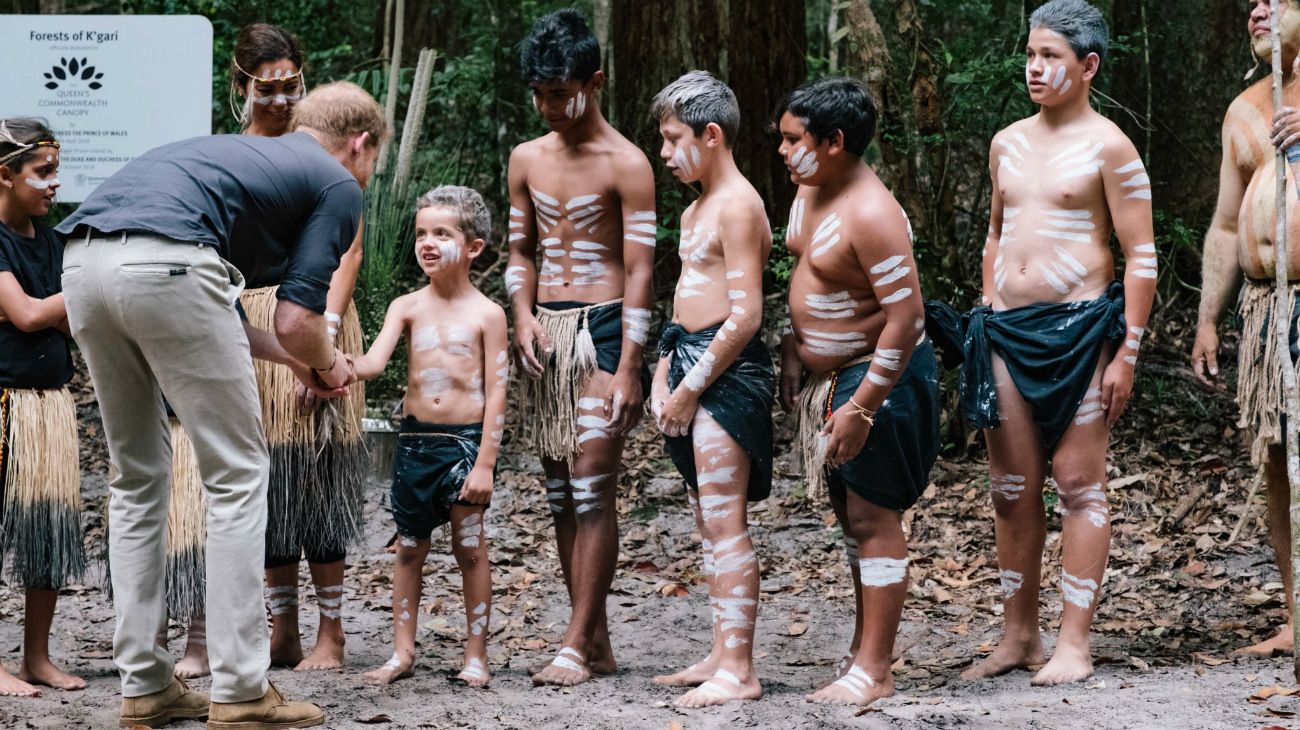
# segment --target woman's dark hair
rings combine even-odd
[[[297,40],[287,31],[276,25],[264,23],[255,23],[242,27],[238,34],[230,70],[231,85],[237,89],[243,89],[260,65],[288,58],[299,70],[303,68],[304,54]]]
[[[55,142],[54,134],[43,119],[27,117],[16,117],[0,120],[0,159],[4,159],[27,146],[39,142]],[[41,153],[43,148],[52,145],[39,145],[30,148],[5,161],[2,165],[16,172]]]
[[[586,83],[600,67],[600,50],[598,41],[581,12],[574,8],[563,8],[538,19],[523,42],[520,55],[520,63],[524,78],[529,83],[577,80]]]

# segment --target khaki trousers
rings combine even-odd
[[[123,697],[137,697],[165,689],[170,684],[174,660],[156,641],[166,624],[165,558],[171,463],[170,431],[162,400],[164,394],[190,437],[207,495],[207,618],[213,701],[230,703],[260,698],[266,693],[269,652],[263,594],[263,557],[269,463],[248,341],[234,306],[243,285],[242,276],[211,248],[143,233],[73,238],[66,247],[62,280],[71,332],[85,356],[99,402],[110,455],[118,475],[110,482],[109,551],[116,616],[113,659],[121,674]]]

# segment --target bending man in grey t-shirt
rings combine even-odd
[[[296,133],[277,138],[228,135],[190,139],[155,149],[134,160],[98,188],[57,230],[67,237],[63,282],[72,333],[85,355],[100,404],[111,458],[118,471],[111,486],[109,549],[117,615],[114,657],[122,677],[124,723],[210,715],[210,727],[302,727],[323,722],[324,714],[311,704],[286,702],[266,680],[269,653],[262,588],[268,458],[250,355],[287,364],[304,384],[323,397],[338,396],[356,378],[328,338],[323,315],[330,278],[360,225],[362,196],[387,128],[377,103],[359,87],[343,83],[318,88],[295,108]],[[163,582],[171,461],[164,395],[190,436],[208,495],[207,595],[212,681],[211,701],[172,678],[172,658],[155,640],[166,623]],[[248,327],[236,311],[244,279],[266,273],[236,270],[230,259],[256,260],[281,274],[273,334]]]

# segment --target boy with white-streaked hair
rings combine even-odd
[[[434,528],[452,523],[452,551],[462,572],[467,626],[467,646],[459,679],[474,687],[485,687],[489,680],[486,646],[491,607],[491,579],[484,519],[493,488],[494,471],[503,435],[509,369],[507,320],[503,309],[471,285],[468,270],[491,236],[490,215],[479,193],[461,186],[440,186],[420,197],[416,218],[415,254],[430,284],[395,300],[389,307],[383,326],[367,354],[352,361],[358,380],[372,379],[381,374],[401,337],[408,339],[408,382],[391,491],[391,504],[400,537],[393,586],[395,653],[385,664],[362,677],[368,684],[387,684],[413,674],[423,567]]]
[[[1101,11],[1083,0],[1052,0],[1031,14],[1024,79],[1039,113],[1010,125],[993,138],[990,154],[992,197],[982,276],[983,305],[967,313],[962,403],[968,422],[983,429],[988,446],[1005,630],[995,650],[962,674],[965,679],[981,679],[1045,663],[1039,625],[1039,594],[1046,529],[1042,492],[1047,475],[1055,479],[1061,517],[1061,628],[1051,659],[1032,677],[1033,685],[1052,685],[1081,681],[1092,675],[1089,632],[1102,592],[1111,533],[1106,466],[1109,433],[1125,410],[1134,382],[1134,373],[1155,292],[1158,267],[1152,217],[1152,182],[1134,145],[1116,125],[1091,108],[1088,95],[1107,54],[1108,30]],[[1114,231],[1125,261],[1119,278],[1110,240]]]
[[[775,380],[771,357],[760,336],[762,316],[762,275],[772,242],[762,199],[736,167],[731,148],[741,121],[735,94],[720,80],[703,71],[691,71],[660,91],[651,106],[663,139],[660,156],[679,181],[700,186],[702,195],[682,214],[679,252],[683,265],[675,294],[672,320],[661,337],[659,362],[651,392],[651,410],[666,439],[666,450],[684,478],[702,540],[713,625],[712,649],[705,659],[673,675],[656,677],[656,683],[671,686],[699,686],[676,701],[681,707],[702,707],[758,698],[762,692],[752,662],[760,568],[747,528],[746,502],[766,499],[772,482],[772,420]]]

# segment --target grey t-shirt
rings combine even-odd
[[[66,237],[83,225],[104,233],[145,232],[215,247],[223,258],[239,267],[247,281],[279,285],[278,297],[323,314],[330,282],[341,257],[355,237],[362,211],[362,191],[355,178],[310,135],[296,133],[274,138],[239,135],[206,136],[168,144],[140,155],[98,187],[56,230]]]

